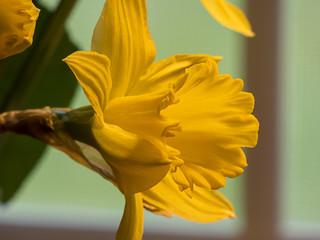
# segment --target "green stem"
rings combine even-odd
[[[39,80],[39,78],[48,65],[55,51],[63,36],[65,28],[64,29],[65,22],[77,0],[61,0],[60,4],[44,28],[43,28],[39,38],[35,40],[34,45],[29,55],[20,69],[14,84],[12,86],[8,91],[4,101],[0,106],[0,112],[24,108],[24,104],[31,95],[35,86]]]

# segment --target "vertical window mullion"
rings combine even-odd
[[[247,71],[248,91],[252,92],[255,97],[255,106],[254,115],[258,118],[260,125],[258,145],[253,149],[247,150],[248,164],[249,166],[246,173],[246,197],[247,219],[247,228],[245,234],[244,239],[257,239],[264,240],[277,239],[276,233],[278,220],[278,198],[277,190],[278,173],[277,171],[279,162],[278,155],[278,87],[279,83],[278,78],[278,47],[279,41],[278,34],[279,4],[279,0],[248,0],[248,7],[249,17],[256,35],[254,38],[248,40],[247,59]]]

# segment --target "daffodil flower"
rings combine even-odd
[[[31,45],[33,41],[33,36],[37,19],[39,14],[39,10],[33,4],[31,0],[0,0],[0,59],[19,53],[23,51]]]
[[[143,226],[143,206],[152,212],[168,216],[177,215],[189,220],[201,222],[210,222],[229,217],[235,217],[234,211],[229,201],[215,189],[225,186],[226,177],[235,177],[241,174],[246,164],[246,158],[241,147],[255,147],[257,140],[258,122],[252,114],[254,103],[253,95],[242,91],[243,81],[218,72],[218,63],[222,58],[205,55],[175,55],[167,59],[154,63],[156,52],[154,43],[151,37],[147,23],[146,4],[145,0],[128,1],[124,0],[107,0],[93,34],[91,52],[79,51],[72,54],[64,60],[74,73],[93,108],[85,108],[84,113],[89,115],[90,137],[78,138],[76,142],[81,149],[83,156],[75,159],[84,165],[96,171],[116,185],[126,198],[126,204],[122,220],[117,235],[117,240],[132,239],[137,240],[142,238]]]
[[[242,11],[242,10],[230,3],[224,0],[201,0],[201,1],[204,6],[208,11],[218,22],[226,27],[231,29],[244,35],[248,37],[252,37],[255,35],[252,31],[251,26],[247,18],[243,12]]]

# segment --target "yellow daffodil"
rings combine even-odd
[[[142,238],[143,226],[143,206],[155,213],[167,216],[177,215],[189,220],[201,222],[210,222],[229,217],[235,217],[234,211],[228,200],[216,190],[224,186],[227,177],[235,177],[242,173],[247,161],[241,147],[254,147],[257,141],[258,121],[251,113],[254,106],[254,98],[250,93],[242,92],[243,81],[225,74],[219,75],[217,64],[222,58],[205,55],[175,55],[167,59],[154,63],[156,52],[147,24],[146,5],[145,0],[128,1],[124,0],[107,0],[94,32],[90,52],[78,51],[69,56],[65,60],[80,83],[93,108],[83,108],[75,118],[80,122],[81,114],[89,117],[85,123],[90,125],[90,132],[81,127],[70,135],[81,135],[82,131],[90,134],[78,138],[76,147],[69,142],[73,147],[81,149],[81,153],[76,156],[68,154],[82,164],[96,171],[116,185],[125,196],[126,204],[122,220],[117,235],[118,240],[132,239],[137,240]]]
[[[242,11],[242,10],[232,4],[231,4],[224,0],[201,0],[201,1],[204,6],[208,11],[218,22],[226,27],[231,29],[244,35],[248,37],[252,37],[255,35],[252,31],[251,26],[247,18],[243,12]]]
[[[23,51],[31,45],[33,40],[33,36],[37,19],[39,14],[39,10],[33,4],[31,0],[0,0],[0,59],[19,53]]]

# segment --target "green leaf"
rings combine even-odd
[[[34,43],[28,50],[24,52],[0,61],[0,112],[18,109],[35,108],[42,108],[46,106],[56,107],[54,106],[64,107],[68,106],[73,95],[76,86],[76,82],[73,75],[62,59],[78,49],[70,40],[64,29],[64,23],[76,0],[62,1],[60,5],[54,13],[50,13],[38,4],[37,7],[41,9],[41,13],[37,22],[36,31],[34,39]],[[36,165],[46,146],[42,143],[29,137],[16,135],[9,133],[0,135],[0,201],[6,202],[13,197],[28,175]]]

